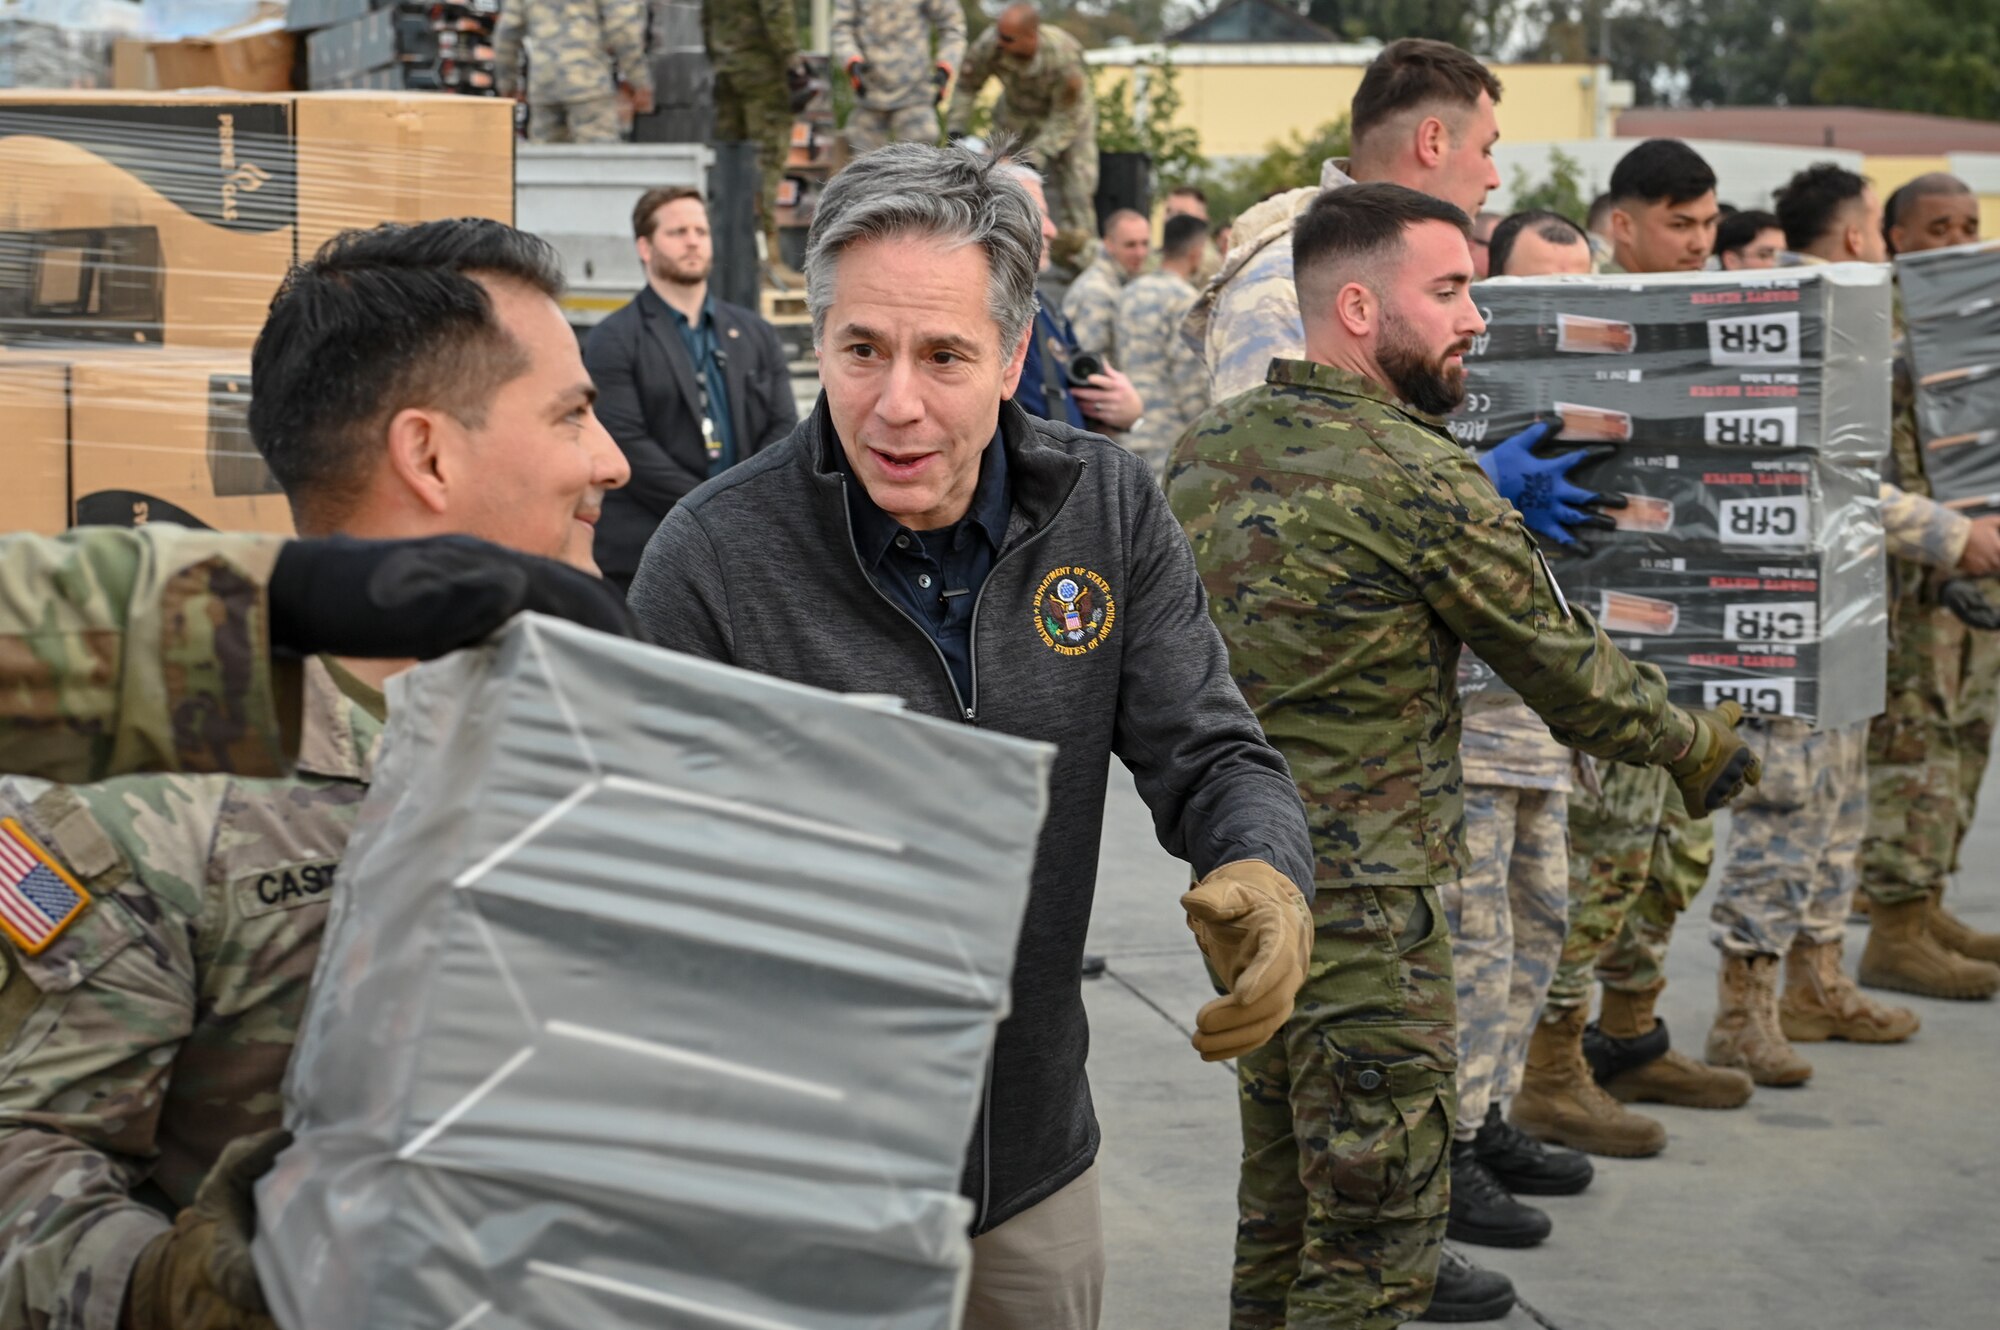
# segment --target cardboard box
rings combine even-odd
[[[139,526],[156,520],[226,530],[290,533],[293,529],[287,501],[250,441],[245,422],[250,384],[246,359],[173,353],[144,354],[124,351],[80,355],[69,367],[69,467],[75,524]]]
[[[191,88],[224,88],[253,92],[281,92],[292,88],[297,39],[285,30],[282,15],[274,15],[201,37],[158,43],[151,48],[157,87],[164,89]]]
[[[474,214],[512,220],[512,105],[492,99],[373,93],[282,94],[60,93],[0,92],[0,346],[92,344],[247,351],[262,325],[272,296],[289,266],[342,229]]]
[[[120,37],[113,45],[113,87],[120,90],[133,91],[155,90],[160,86],[154,69],[152,52],[154,43],[140,37]]]
[[[55,357],[0,355],[0,437],[7,439],[8,479],[0,491],[0,530],[52,535],[69,526],[68,425],[68,363]]]

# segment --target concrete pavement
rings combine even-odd
[[[1495,1324],[1506,1330],[1841,1330],[2000,1326],[2000,1004],[1908,1000],[1925,1026],[1907,1046],[1801,1045],[1817,1071],[1806,1087],[1760,1090],[1745,1109],[1722,1113],[1652,1107],[1671,1133],[1667,1152],[1649,1161],[1599,1160],[1596,1184],[1580,1197],[1537,1199],[1556,1222],[1553,1238],[1528,1252],[1461,1247],[1475,1261],[1507,1273],[1530,1306]],[[1226,1322],[1237,1135],[1233,1077],[1224,1064],[1203,1064],[1186,1043],[1191,1014],[1212,994],[1175,903],[1187,871],[1155,845],[1149,818],[1124,772],[1114,766],[1090,950],[1109,957],[1111,976],[1084,985],[1094,1033],[1089,1072],[1105,1139],[1101,1158],[1109,1264],[1104,1330],[1222,1330]],[[1716,955],[1706,936],[1710,889],[1683,921],[1670,955],[1670,983],[1661,1007],[1677,1046],[1698,1056],[1715,1006]],[[1954,904],[1975,925],[2000,931],[2000,871],[1985,866],[1970,873]],[[1967,864],[2000,866],[2000,810],[1988,806],[1967,848]],[[1854,926],[1847,942],[1850,973],[1866,932]]]

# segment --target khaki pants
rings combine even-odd
[[[963,1330],[1096,1330],[1100,1318],[1105,1272],[1098,1169],[1094,1162],[1082,1175],[1046,1199],[972,1240],[972,1269]]]

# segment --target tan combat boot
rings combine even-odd
[[[1941,891],[1932,895],[1932,906],[1928,919],[1929,932],[1944,948],[1961,956],[1989,963],[2000,962],[2000,934],[1976,931],[1942,905]]]
[[[1789,1039],[1799,1042],[1815,1042],[1833,1039],[1872,1043],[1894,1043],[1908,1039],[1920,1026],[1919,1016],[1905,1008],[1877,1004],[1863,994],[1843,970],[1841,940],[1818,945],[1800,937],[1787,956],[1785,988],[1778,1008],[1782,1029]]]
[[[1715,1066],[1745,1070],[1757,1085],[1796,1087],[1810,1078],[1813,1067],[1793,1050],[1778,1022],[1778,957],[1771,955],[1743,956],[1724,952],[1718,976],[1718,1012],[1706,1042],[1705,1059]]]
[[[1932,902],[1928,896],[1906,901],[1872,904],[1869,937],[1859,964],[1859,977],[1862,985],[1948,999],[1986,999],[2000,991],[2000,967],[1947,950],[1930,929]]]
[[[1750,1098],[1754,1087],[1749,1075],[1733,1069],[1709,1067],[1667,1046],[1660,1054],[1634,1064],[1619,1055],[1642,1041],[1666,1046],[1665,1027],[1653,1013],[1663,982],[1639,993],[1605,988],[1598,1030],[1608,1046],[1610,1071],[1601,1078],[1605,1090],[1622,1102],[1656,1102],[1688,1107],[1722,1109],[1739,1107]]]
[[[1601,1156],[1638,1157],[1657,1154],[1666,1144],[1666,1131],[1659,1122],[1625,1109],[1597,1085],[1582,1054],[1582,1036],[1588,1013],[1582,1009],[1564,1010],[1550,1008],[1531,1034],[1523,1082],[1513,1101],[1510,1116],[1514,1125],[1535,1138]]]

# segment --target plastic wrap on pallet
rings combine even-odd
[[[1024,912],[1053,748],[700,661],[532,617],[484,648],[421,668],[393,682],[390,731],[341,876],[358,887],[335,900],[285,1094],[295,1143],[258,1189],[257,1273],[285,1330],[461,1325],[491,1330],[550,1326],[951,1327],[962,1302],[971,1207],[957,1191]]]
[[[1926,474],[1936,497],[1957,509],[1975,513],[2000,512],[2000,242],[1986,242],[1898,256],[1896,264],[1915,391],[1917,423]]]
[[[1467,358],[1468,404],[1451,423],[1461,439],[1490,444],[1541,418],[1564,422],[1553,448],[1595,445],[1607,454],[1576,469],[1578,484],[1628,496],[1626,507],[1609,512],[1618,529],[1585,532],[1587,555],[1552,558],[1552,568],[1570,603],[1588,611],[1628,656],[1660,666],[1674,700],[1694,707],[1734,698],[1748,711],[1795,716],[1822,728],[1851,724],[1879,711],[1886,651],[1886,594],[1878,483],[1889,434],[1890,307],[1887,269],[1862,264],[1772,272],[1498,280],[1474,288],[1489,329]],[[1484,663],[1467,657],[1459,679],[1471,707],[1512,697]]]
[[[60,92],[17,90],[0,94],[0,426],[14,466],[0,510],[10,528],[54,533],[74,523],[173,521],[225,529],[290,530],[289,508],[242,426],[251,348],[286,271],[341,230],[473,214],[513,220],[512,108],[491,100],[397,94]],[[7,405],[51,398],[64,407],[60,413]]]

